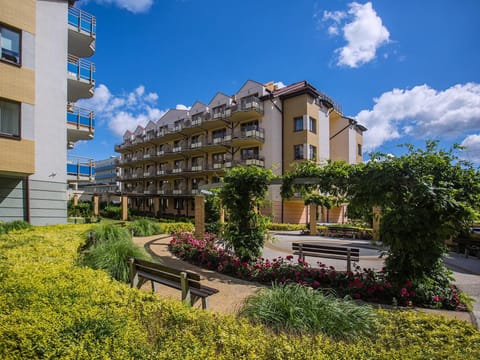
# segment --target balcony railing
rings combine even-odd
[[[95,37],[96,35],[96,18],[92,15],[80,9],[74,7],[70,7],[68,11],[68,24],[74,27],[79,31],[87,32],[90,36]]]
[[[82,127],[86,127],[93,131],[95,127],[95,113],[90,110],[76,106],[67,105],[67,123],[74,125],[78,128]]]
[[[67,176],[73,176],[77,178],[84,178],[86,177],[92,180],[95,175],[95,168],[93,159],[84,158],[80,157],[73,156],[69,156],[67,160]]]
[[[82,58],[79,58],[73,55],[69,54],[68,57],[68,71],[70,75],[74,77],[78,80],[87,81],[93,85],[95,82],[95,66],[93,63]]]

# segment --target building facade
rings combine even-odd
[[[119,195],[121,191],[121,184],[118,180],[120,176],[120,169],[117,164],[119,160],[119,156],[113,156],[107,159],[94,161],[95,173],[95,179],[93,182],[86,184],[81,184],[78,188],[82,193],[78,200],[90,201],[93,194],[94,195],[99,195],[101,202],[112,202],[119,203],[120,199]]]
[[[0,0],[0,215],[0,221],[26,220],[35,225],[65,223],[67,216],[67,182],[92,178],[93,172],[92,163],[68,158],[66,148],[71,148],[76,141],[92,139],[94,131],[94,116],[92,112],[76,107],[75,102],[81,98],[87,98],[93,96],[95,66],[83,59],[95,53],[95,18],[73,7],[75,1],[57,0],[24,0],[20,1]]]
[[[140,126],[125,133],[123,143],[115,146],[115,151],[120,153],[119,165],[122,169],[121,177],[123,194],[128,196],[130,206],[156,215],[163,214],[194,215],[194,196],[199,193],[202,186],[219,182],[225,171],[233,166],[247,165],[271,168],[278,176],[289,170],[294,163],[311,160],[321,163],[327,160],[344,160],[350,163],[362,162],[362,134],[366,129],[354,120],[343,116],[341,106],[304,80],[279,89],[274,83],[263,84],[249,80],[232,97],[218,92],[208,104],[197,101],[187,110],[172,109],[156,122],[151,121],[144,127]],[[302,199],[284,201],[280,195],[280,185],[271,185],[269,189],[269,206],[267,211],[275,222],[296,223],[305,222],[308,215]],[[322,220],[336,223],[341,215],[341,208],[325,214]]]

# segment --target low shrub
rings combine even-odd
[[[368,269],[362,269],[357,265],[353,272],[336,271],[334,267],[318,262],[315,268],[300,259],[295,261],[292,255],[276,258],[272,260],[260,258],[253,262],[242,261],[237,257],[216,244],[216,237],[207,235],[204,240],[196,240],[191,233],[179,233],[174,236],[170,243],[170,250],[177,256],[194,264],[239,278],[267,284],[276,283],[297,283],[316,289],[335,289],[336,294],[340,297],[350,296],[355,299],[387,304],[397,304],[403,306],[422,306],[464,311],[468,304],[463,303],[456,287],[449,283],[445,285],[437,284],[435,288],[442,293],[430,293],[427,297],[417,296],[417,285],[409,281],[400,284],[388,282],[385,272]]]
[[[16,221],[6,222],[0,222],[0,234],[5,234],[10,232],[11,231],[18,230],[31,229],[32,225],[25,221],[21,220],[14,220]]]
[[[37,227],[30,231],[0,235],[0,359],[74,358],[79,359],[278,359],[446,359],[480,359],[480,332],[472,326],[463,322],[409,311],[378,311],[382,330],[370,337],[351,340],[333,340],[322,335],[310,335],[298,336],[280,333],[274,334],[263,326],[252,325],[246,320],[207,311],[200,311],[185,306],[177,300],[161,299],[151,293],[139,291],[111,279],[107,274],[76,265],[77,250],[84,242],[82,235],[91,226],[83,225]]]
[[[240,316],[246,317],[253,322],[266,325],[276,332],[285,331],[290,333],[311,334],[322,333],[337,339],[350,339],[372,335],[377,331],[378,321],[378,315],[371,306],[359,306],[354,301],[340,300],[331,295],[325,295],[308,287],[297,284],[288,285],[274,285],[270,288],[262,289],[246,299],[239,313]]]
[[[271,223],[267,224],[267,229],[271,231],[297,231],[306,229],[306,225],[304,224],[294,224],[274,223]]]
[[[110,204],[111,205],[107,205],[104,209],[100,210],[100,215],[107,218],[119,220],[122,218],[122,208],[119,204],[119,206]]]
[[[132,232],[133,236],[143,237],[161,234],[163,233],[163,229],[159,223],[148,219],[139,219],[134,221],[128,225],[128,229]]]
[[[193,224],[189,222],[176,222],[174,223],[162,223],[163,232],[167,234],[171,234],[183,232],[193,232],[194,230],[194,224]]]
[[[86,242],[84,247],[88,248],[94,245],[111,241],[120,240],[131,240],[130,234],[126,228],[120,227],[113,224],[102,224],[94,227],[84,234]]]

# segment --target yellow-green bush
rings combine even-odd
[[[97,358],[130,359],[344,359],[480,359],[480,332],[471,326],[462,322],[412,312],[380,311],[382,330],[373,337],[356,341],[336,341],[320,336],[307,336],[275,335],[261,326],[253,326],[245,320],[219,314],[191,309],[174,300],[165,300],[114,281],[106,273],[77,266],[78,249],[84,241],[81,234],[90,227],[82,225],[39,228],[0,236],[0,359],[68,358],[89,359]]]
[[[194,224],[187,222],[178,222],[174,223],[162,223],[161,225],[164,233],[169,234],[180,232],[193,232],[194,230]]]

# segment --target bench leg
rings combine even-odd
[[[188,284],[187,274],[185,272],[181,272],[180,276],[181,282],[182,297],[182,301],[187,303],[193,306],[191,294]]]
[[[202,309],[204,309],[204,310],[208,308],[208,297],[203,297],[202,300]]]
[[[347,272],[351,272],[351,261],[350,252],[350,248],[348,248],[347,251]]]

